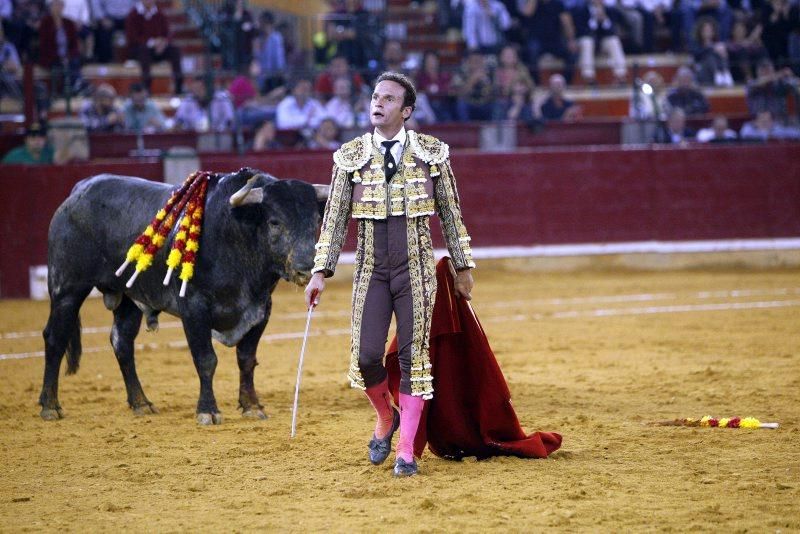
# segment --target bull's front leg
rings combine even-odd
[[[200,425],[222,424],[222,415],[218,409],[213,389],[213,379],[217,364],[217,357],[211,341],[211,327],[209,319],[205,314],[193,313],[186,313],[182,318],[182,322],[195,367],[200,381],[200,393],[196,413],[196,420]]]
[[[239,403],[244,417],[263,419],[267,418],[259,401],[254,385],[254,369],[258,364],[256,356],[259,341],[267,323],[266,319],[252,328],[241,340],[237,345],[237,359],[240,371],[240,382]]]

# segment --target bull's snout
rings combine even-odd
[[[286,263],[285,270],[287,274],[287,281],[303,286],[307,285],[311,277],[311,271],[313,267],[313,252],[298,254],[294,250],[288,255]]]

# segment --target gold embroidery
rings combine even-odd
[[[433,395],[432,376],[430,372],[429,343],[431,320],[435,297],[436,287],[435,269],[432,243],[430,237],[430,226],[428,216],[408,219],[407,229],[409,274],[412,296],[413,315],[411,353],[411,383],[412,395],[430,399]]]
[[[441,167],[441,176],[434,181],[435,189],[435,199],[436,211],[440,217],[442,230],[455,268],[460,269],[470,267],[475,267],[469,242],[469,236],[463,223],[458,196],[456,190],[455,180],[449,163],[445,162]]]
[[[360,220],[358,224],[358,243],[356,252],[352,302],[351,331],[351,359],[348,374],[352,388],[367,389],[358,364],[360,349],[361,329],[367,293],[374,268],[374,226],[372,221]]]
[[[320,233],[320,237],[316,246],[316,251],[312,273],[324,271],[334,272],[346,235],[348,221],[351,208],[352,186],[346,171],[334,165],[332,171],[331,188],[325,210],[325,214]]]

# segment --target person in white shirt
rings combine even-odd
[[[290,95],[286,96],[277,106],[276,115],[276,125],[279,130],[298,130],[315,129],[325,116],[325,110],[319,102],[311,97],[312,83],[308,78],[301,78],[295,82]]]
[[[339,128],[353,128],[355,125],[355,115],[352,98],[352,84],[348,78],[339,78],[334,81],[334,96],[325,104],[325,114],[333,120]]]
[[[728,120],[723,114],[715,117],[711,126],[707,128],[703,128],[698,131],[696,138],[698,142],[706,143],[709,142],[723,142],[736,140],[738,137],[736,132],[728,127]]]
[[[497,53],[504,43],[504,32],[511,27],[511,18],[504,4],[498,0],[467,0],[465,4],[462,33],[468,50],[484,53]]]

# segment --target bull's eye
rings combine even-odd
[[[277,219],[270,219],[268,222],[268,223],[271,227],[276,228],[280,227],[280,221]]]

